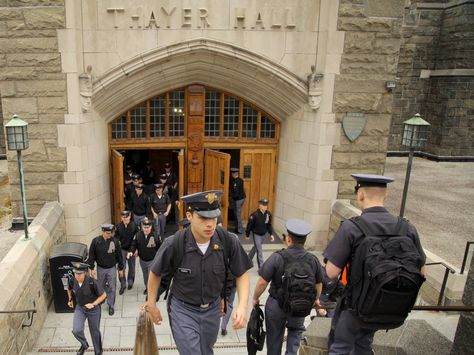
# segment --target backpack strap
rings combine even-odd
[[[371,229],[367,222],[366,222],[359,216],[348,219],[358,227],[358,228],[363,234],[364,236],[371,235]]]
[[[171,260],[171,267],[173,271],[167,285],[164,297],[165,301],[167,299],[172,280],[174,276],[181,264],[184,257],[185,241],[185,237],[186,229],[182,229],[175,233],[173,242],[172,246],[173,252],[173,257]]]
[[[229,237],[230,237],[228,233],[225,229],[220,226],[217,226],[216,229],[218,236],[224,250],[223,251],[223,256],[225,268],[225,275],[223,288],[223,292],[221,292],[221,295],[224,294],[223,301],[224,299],[224,313],[228,312],[227,311],[227,300],[226,293],[228,278],[229,267],[230,249]]]

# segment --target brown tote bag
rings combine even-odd
[[[135,343],[133,355],[158,355],[159,353],[155,332],[154,325],[147,311],[141,311],[137,320],[137,325]]]

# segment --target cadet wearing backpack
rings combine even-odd
[[[348,282],[345,293],[338,305],[332,324],[328,342],[329,354],[349,354],[352,350],[355,355],[371,354],[371,348],[375,331],[379,329],[392,329],[401,326],[415,303],[419,288],[424,280],[424,265],[426,257],[421,246],[416,229],[405,220],[389,213],[383,206],[387,193],[387,183],[393,182],[392,178],[378,175],[352,174],[356,182],[355,190],[362,215],[343,222],[323,254],[328,259],[326,270],[328,277],[336,278],[348,263]]]
[[[226,280],[226,269],[236,276],[236,284],[239,301],[232,318],[234,329],[244,328],[246,324],[250,283],[247,271],[251,268],[251,262],[237,238],[231,236],[223,229],[217,226],[217,218],[220,214],[219,197],[223,191],[206,191],[182,197],[182,201],[187,204],[186,218],[190,221],[190,226],[165,240],[156,255],[149,275],[147,308],[155,324],[161,324],[162,318],[160,311],[155,305],[161,280],[165,280],[168,274],[172,274],[173,278],[168,299],[168,310],[173,336],[179,353],[183,355],[204,355],[213,354],[213,347],[217,339],[221,314],[224,304],[221,300]]]
[[[288,248],[274,253],[265,261],[259,271],[259,275],[253,297],[254,306],[259,304],[259,298],[270,282],[269,296],[265,305],[265,321],[267,336],[267,353],[272,355],[281,354],[285,326],[288,330],[286,355],[297,354],[300,344],[302,334],[305,329],[304,324],[305,317],[310,314],[312,308],[319,306],[319,296],[321,295],[323,274],[321,265],[316,256],[303,250],[307,235],[311,232],[311,226],[302,220],[291,219],[286,222]]]

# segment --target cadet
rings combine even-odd
[[[396,235],[399,227],[399,218],[391,214],[383,207],[387,192],[387,183],[393,182],[393,178],[377,175],[351,174],[356,181],[355,190],[359,206],[362,210],[361,218],[371,229],[373,235]],[[343,297],[338,304],[335,315],[332,320],[332,324],[328,342],[329,354],[348,354],[352,352],[357,355],[366,354],[372,354],[371,349],[374,334],[376,330],[362,327],[360,321],[356,315],[348,309],[347,298]],[[326,266],[327,276],[332,279],[336,278],[348,263],[353,267],[357,267],[352,261],[357,249],[365,235],[359,227],[350,220],[346,220],[342,224],[324,252],[324,257],[328,260]],[[421,246],[416,228],[407,222],[407,235],[412,241],[422,260],[420,272],[424,275],[424,261],[426,257]],[[356,271],[349,268],[348,287],[352,286],[350,276]]]
[[[121,211],[121,222],[116,225],[115,230],[115,235],[120,242],[122,257],[124,264],[123,277],[119,278],[121,286],[120,285],[119,295],[123,294],[128,282],[128,290],[132,289],[134,283],[135,277],[135,268],[136,260],[135,255],[127,259],[127,255],[131,249],[131,245],[136,233],[138,228],[132,220],[131,222],[131,212],[127,210]],[[127,267],[128,264],[128,273],[127,277],[125,276]]]
[[[127,258],[130,258],[138,255],[140,259],[140,265],[142,270],[145,288],[144,294],[148,293],[146,289],[147,285],[149,271],[156,253],[161,245],[159,237],[155,235],[152,231],[152,225],[153,223],[146,218],[142,223],[142,230],[138,232],[135,238],[132,243],[130,252],[128,253]]]
[[[150,205],[148,196],[143,192],[144,185],[140,183],[135,186],[135,191],[132,195],[131,204],[131,209],[133,213],[133,220],[138,227],[149,212]]]
[[[188,208],[186,215],[190,222],[190,226],[184,231],[184,255],[181,263],[176,269],[172,267],[173,252],[176,235],[165,239],[155,258],[148,281],[148,296],[147,307],[154,323],[161,324],[162,318],[160,310],[156,306],[157,293],[162,275],[169,273],[174,274],[170,295],[168,299],[168,308],[172,332],[179,353],[183,355],[202,355],[213,354],[213,348],[218,335],[221,312],[221,293],[224,288],[226,265],[224,259],[225,255],[229,255],[228,266],[228,271],[235,275],[239,302],[232,315],[234,329],[244,328],[246,324],[249,290],[250,285],[247,270],[251,267],[251,263],[237,238],[231,237],[225,232],[223,236],[226,240],[226,251],[216,230],[217,218],[220,214],[219,203],[219,197],[223,191],[206,191],[182,197]]]
[[[319,298],[322,288],[322,268],[317,258],[304,250],[304,245],[307,236],[311,231],[311,226],[302,220],[294,219],[289,219],[286,224],[288,235],[286,239],[288,245],[287,249],[272,254],[262,266],[259,271],[260,276],[257,281],[253,297],[253,306],[259,304],[259,298],[270,282],[269,296],[265,305],[265,320],[267,335],[267,353],[272,355],[281,354],[283,339],[286,327],[288,331],[287,338],[287,345],[286,354],[291,355],[296,355],[298,351],[303,331],[305,330],[304,324],[305,316],[293,316],[282,309],[279,302],[283,292],[282,287],[282,280],[287,267],[283,255],[291,260],[298,260],[298,263],[306,263],[311,273],[308,277],[310,287],[316,289],[309,292],[303,289],[297,291],[304,294],[312,294],[313,296],[308,304],[310,312],[312,307],[319,306]]]
[[[165,235],[166,219],[170,212],[171,207],[171,203],[170,199],[168,195],[163,193],[164,185],[162,184],[155,184],[155,192],[150,198],[151,209],[155,223],[156,231],[163,241]]]
[[[257,257],[258,268],[260,268],[264,261],[263,256],[262,244],[267,231],[270,235],[271,241],[274,241],[274,231],[272,225],[272,219],[271,214],[268,210],[268,199],[262,199],[258,201],[259,203],[258,209],[249,216],[249,220],[246,229],[246,239],[250,239],[250,233],[252,232],[254,241],[254,245],[250,251],[248,255],[251,261],[256,253]]]
[[[102,232],[102,236],[99,236],[93,239],[90,246],[88,259],[87,262],[92,270],[92,275],[97,277],[100,286],[106,290],[107,294],[107,303],[109,307],[109,315],[113,315],[114,311],[117,273],[116,268],[116,264],[118,264],[119,274],[119,278],[124,278],[123,268],[124,268],[122,255],[119,240],[111,235],[114,226],[110,224],[104,224],[101,226]],[[93,270],[96,262],[97,264],[97,273]]]
[[[178,202],[179,198],[178,187],[178,181],[177,177],[175,173],[171,171],[171,164],[168,162],[164,164],[166,180],[166,184],[169,190],[166,192],[170,198],[173,209],[172,213],[173,213],[176,225],[180,224],[179,223],[178,218],[179,218],[178,213]]]
[[[74,309],[73,328],[72,332],[75,337],[82,345],[76,354],[83,355],[89,346],[84,333],[85,320],[87,319],[90,332],[94,348],[95,354],[102,354],[102,346],[100,328],[100,324],[101,310],[100,305],[106,298],[106,294],[100,284],[94,279],[87,274],[89,268],[88,264],[77,262],[72,263],[74,278],[70,280],[69,287],[67,291],[68,297],[68,306]],[[74,306],[73,295],[74,294],[76,303]]]
[[[244,191],[243,180],[239,176],[239,168],[231,168],[231,179],[229,189],[229,196],[231,200],[231,205],[235,215],[236,223],[236,233],[240,234],[244,234],[244,229],[242,224],[241,213],[241,209],[245,201],[246,196]]]

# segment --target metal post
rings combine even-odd
[[[443,281],[441,287],[439,296],[437,305],[440,306],[442,303],[444,295],[444,292],[446,287],[447,281],[449,274],[450,270],[447,268],[446,267]]]
[[[409,156],[407,167],[405,180],[402,198],[400,212],[399,216],[403,218],[404,214],[408,189],[410,177],[412,165],[412,162],[414,154],[414,147],[410,147]]]
[[[20,184],[22,201],[23,217],[24,224],[25,240],[29,240],[30,239],[28,233],[28,224],[27,209],[25,191],[24,182],[23,171],[23,167],[21,155],[21,150],[17,150],[17,155],[19,171]]]

